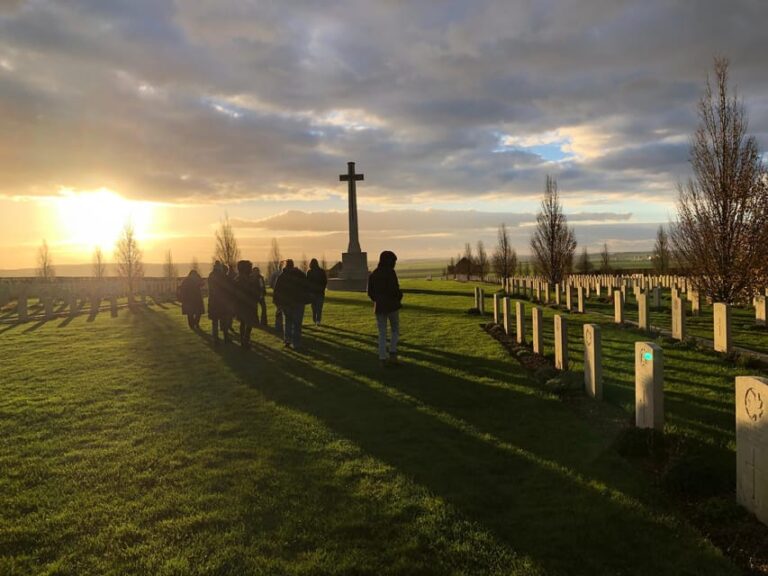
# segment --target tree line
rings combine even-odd
[[[704,94],[697,105],[699,124],[691,140],[690,154],[693,176],[677,188],[676,216],[666,229],[662,224],[657,230],[651,261],[655,272],[662,275],[673,269],[691,277],[696,289],[716,302],[734,303],[746,301],[768,285],[768,173],[754,137],[747,134],[748,123],[743,102],[728,88],[728,59],[716,58],[714,64],[714,79],[707,77]],[[577,243],[573,228],[569,227],[560,201],[556,179],[547,174],[543,196],[530,243],[532,271],[552,284],[560,283],[569,273],[613,272],[607,244],[603,245],[598,270],[593,266],[585,246],[574,267],[574,259]],[[502,278],[515,272],[516,251],[510,245],[507,226],[501,223],[492,262],[494,271]],[[478,242],[474,256],[467,243],[463,258],[471,272],[483,278],[487,261],[482,242]],[[449,271],[457,267],[452,260]]]

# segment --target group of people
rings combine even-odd
[[[239,339],[242,350],[250,349],[251,334],[254,326],[268,327],[267,304],[267,282],[259,269],[246,259],[236,263],[236,270],[216,260],[208,279],[208,315],[212,324],[212,337],[215,345],[219,344],[219,334],[221,330],[225,343],[231,343],[234,319],[239,320]],[[316,259],[312,259],[306,272],[295,266],[293,259],[284,260],[269,280],[275,307],[275,330],[283,336],[284,346],[300,351],[305,308],[309,303],[312,313],[312,322],[318,327],[321,323],[328,277]],[[367,295],[373,301],[379,335],[379,359],[382,364],[397,363],[397,346],[399,338],[399,312],[403,295],[394,269],[397,258],[392,251],[383,251],[377,268],[369,275]],[[202,291],[205,282],[196,270],[191,270],[179,287],[182,314],[186,315],[190,329],[200,330],[200,318],[206,312]],[[387,347],[387,330],[389,326],[391,336]]]

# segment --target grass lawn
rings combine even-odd
[[[618,455],[613,444],[634,403],[631,342],[641,336],[615,328],[603,330],[607,402],[591,404],[592,417],[542,390],[466,310],[472,306],[471,285],[407,280],[400,368],[380,369],[375,356],[375,328],[370,305],[361,294],[329,293],[323,327],[305,329],[306,354],[287,351],[271,332],[254,331],[255,348],[245,354],[236,347],[213,348],[207,335],[190,332],[176,305],[155,306],[111,318],[108,312],[34,324],[0,326],[0,574],[669,574],[724,575],[740,573],[720,552],[676,514],[642,471]],[[666,349],[668,425],[733,454],[733,370],[701,352]],[[580,363],[581,317],[569,325],[575,369]],[[551,350],[551,313],[547,310],[547,344]]]

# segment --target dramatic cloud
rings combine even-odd
[[[0,197],[51,196],[62,188],[77,190],[111,189],[129,198],[181,204],[252,207],[250,213],[229,212],[268,230],[339,230],[344,214],[268,216],[308,202],[307,212],[342,207],[343,189],[337,177],[351,159],[367,174],[360,205],[386,212],[361,214],[361,224],[388,226],[391,216],[415,233],[455,228],[492,228],[502,216],[517,224],[534,212],[547,173],[556,175],[568,213],[592,213],[592,220],[622,219],[626,225],[602,231],[627,239],[648,222],[666,221],[673,203],[676,183],[688,177],[688,141],[697,123],[695,107],[715,55],[730,57],[732,79],[746,103],[752,131],[764,148],[768,143],[767,2],[760,0],[678,2],[595,0],[586,2],[502,0],[419,2],[338,0],[267,2],[235,0],[138,0],[114,2],[99,0],[4,0],[0,7]],[[451,207],[479,209],[468,225],[461,215],[401,213],[387,216],[386,208]],[[482,215],[495,209],[527,213]],[[259,215],[253,206],[268,205]]]

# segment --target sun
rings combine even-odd
[[[151,228],[153,217],[152,203],[127,200],[109,189],[100,189],[95,191],[82,191],[62,190],[54,200],[56,207],[57,226],[63,243],[82,246],[84,251],[99,247],[106,251],[112,250],[125,224],[131,221],[138,240],[147,239]]]

